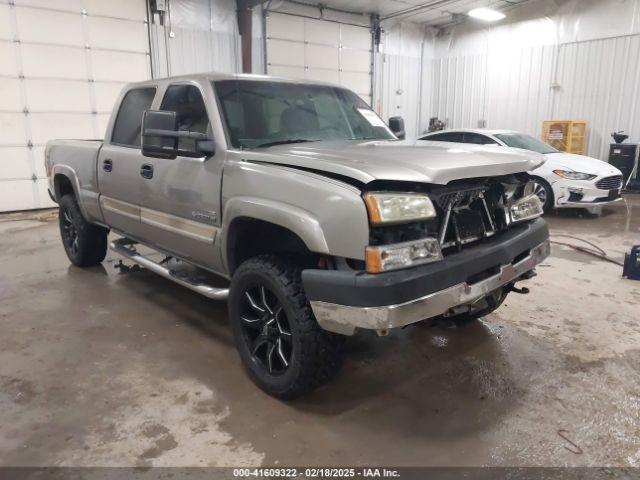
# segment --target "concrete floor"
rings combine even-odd
[[[599,465],[640,466],[640,283],[621,279],[621,267],[554,245],[552,257],[539,268],[539,276],[529,282],[532,292],[527,296],[511,294],[504,307],[477,324],[459,329],[421,326],[409,328],[381,339],[364,333],[348,340],[349,357],[338,380],[301,401],[286,404],[266,396],[247,379],[232,344],[225,304],[212,302],[145,271],[119,274],[111,257],[102,267],[84,270],[70,266],[59,241],[56,221],[0,218],[0,465],[339,465]],[[640,243],[640,195],[606,210],[601,218],[583,218],[570,211],[547,216],[553,235],[575,234],[598,243],[619,260],[633,243]]]

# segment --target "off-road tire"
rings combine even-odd
[[[304,292],[301,277],[301,268],[289,261],[270,255],[262,255],[250,259],[241,264],[233,275],[228,302],[229,315],[232,326],[235,343],[244,366],[250,377],[260,388],[270,395],[282,399],[292,399],[308,393],[336,376],[342,364],[344,337],[324,330],[318,325]],[[287,338],[289,358],[288,366],[277,375],[269,372],[265,363],[256,357],[251,351],[257,340],[249,338],[247,325],[241,317],[247,317],[245,299],[247,295],[257,285],[263,285],[269,292],[271,300],[284,314],[291,336]],[[254,327],[264,333],[264,327]],[[278,322],[278,330],[282,331]]]
[[[62,241],[66,254],[73,265],[80,267],[89,267],[99,265],[104,259],[106,255],[108,230],[102,227],[87,222],[81,212],[74,195],[66,194],[59,201],[59,225]]]

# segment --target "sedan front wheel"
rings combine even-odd
[[[534,183],[534,192],[538,197],[543,205],[543,209],[545,213],[549,212],[554,206],[554,197],[552,189],[550,185],[546,181],[536,177],[533,181]]]

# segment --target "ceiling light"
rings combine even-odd
[[[504,19],[506,15],[499,11],[493,9],[487,8],[476,8],[469,11],[468,14],[471,17],[481,20],[491,22],[500,20]]]

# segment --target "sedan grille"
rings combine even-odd
[[[596,182],[596,187],[600,189],[606,190],[619,189],[622,185],[622,176],[620,175],[614,176],[606,177]]]

